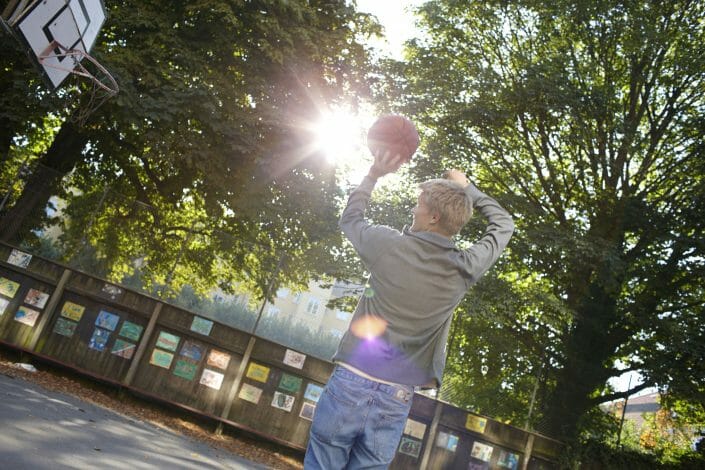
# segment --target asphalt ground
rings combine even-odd
[[[75,397],[47,390],[21,378],[0,374],[0,469],[22,470],[71,469],[263,469],[267,467],[162,428],[121,415],[113,411],[85,402]]]

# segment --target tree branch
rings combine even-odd
[[[626,399],[630,396],[634,394],[647,388],[655,386],[655,384],[645,382],[630,389],[626,391],[620,392],[616,392],[609,394],[596,397],[590,399],[591,406],[595,406],[606,402],[613,401],[619,399]]]

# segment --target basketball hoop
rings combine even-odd
[[[74,81],[74,87],[78,95],[77,104],[73,106],[73,112],[70,119],[81,126],[85,124],[89,116],[96,110],[108,99],[116,95],[119,90],[117,82],[104,66],[88,53],[80,49],[69,49],[54,40],[38,56],[38,61],[44,68],[52,68],[70,74],[75,78],[80,77],[88,80]]]
[[[71,112],[70,120],[79,125],[84,125],[90,115],[108,99],[118,93],[118,85],[113,77],[90,53],[106,18],[105,7],[102,0],[9,0],[0,17],[2,26],[9,30],[23,46],[49,88],[53,91],[58,90],[67,78],[71,78],[71,84],[58,92],[59,96],[64,98],[66,106]]]

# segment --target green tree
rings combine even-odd
[[[701,404],[696,404],[679,400],[675,400],[665,395],[661,401],[662,408],[656,413],[645,417],[645,423],[640,438],[640,444],[659,457],[662,461],[674,463],[683,460],[691,450],[693,443],[700,437],[705,430],[705,407]],[[701,459],[701,464],[705,463]]]
[[[297,281],[332,264],[331,247],[340,243],[335,224],[338,194],[333,170],[311,147],[311,134],[306,128],[328,105],[365,94],[364,77],[368,69],[367,54],[359,40],[377,29],[367,15],[359,14],[345,1],[226,0],[203,2],[123,1],[110,3],[108,18],[93,53],[115,75],[121,90],[81,127],[65,118],[46,151],[34,156],[35,170],[15,202],[4,214],[0,239],[14,241],[31,237],[32,231],[47,223],[46,205],[52,195],[66,198],[64,242],[69,257],[76,256],[90,244],[112,278],[119,278],[132,270],[131,263],[141,257],[144,272],[156,284],[173,281],[175,291],[188,282],[196,289],[220,279],[227,285],[244,280],[264,290],[283,252],[289,261],[280,270],[286,280]],[[26,141],[28,122],[39,117],[28,114],[3,123],[3,132]],[[20,104],[28,94],[37,101],[39,93],[28,84],[11,95]],[[56,107],[55,115],[66,117],[72,110]]]
[[[46,90],[38,75],[32,66],[27,55],[19,44],[4,28],[0,28],[0,36],[4,46],[0,51],[0,62],[3,66],[0,76],[0,82],[3,92],[0,98],[0,162],[5,163],[9,158],[9,152],[14,143],[14,139],[19,135],[27,135],[33,133],[33,126],[42,121],[51,110],[56,109],[58,104],[56,99]],[[34,137],[34,141],[39,140]]]
[[[426,3],[419,11],[424,34],[407,46],[407,63],[387,63],[391,79],[382,92],[423,125],[425,158],[418,158],[414,170],[418,176],[438,173],[441,168],[453,166],[466,170],[482,189],[501,200],[515,215],[518,231],[501,263],[464,303],[453,327],[447,382],[454,385],[468,405],[521,423],[534,396],[537,404],[532,420],[539,430],[563,438],[575,438],[597,405],[650,386],[659,386],[675,396],[701,404],[705,398],[705,328],[702,322],[705,233],[705,160],[702,145],[705,73],[704,33],[705,14],[703,2],[527,1],[514,2],[440,0]],[[628,370],[640,370],[645,382],[625,393],[613,393],[606,381]],[[463,235],[469,240],[478,235],[471,224]]]

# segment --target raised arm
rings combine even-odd
[[[514,231],[514,223],[510,214],[495,200],[481,191],[469,180],[465,174],[458,170],[450,170],[445,174],[446,178],[459,183],[464,187],[467,195],[473,202],[473,207],[488,220],[488,224],[481,238],[465,251],[465,258],[466,266],[471,275],[471,284],[477,281],[497,260],[508,243]]]
[[[365,264],[369,267],[373,265],[378,253],[382,248],[383,240],[398,236],[399,232],[388,227],[368,224],[364,217],[365,210],[369,201],[373,189],[378,178],[397,170],[403,162],[400,156],[392,156],[388,154],[375,155],[375,160],[365,177],[358,187],[353,190],[339,221],[339,225],[344,234],[351,242]]]

